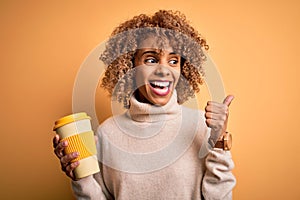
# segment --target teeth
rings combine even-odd
[[[167,87],[171,84],[170,83],[169,81],[164,81],[162,82],[158,81],[154,81],[150,83],[152,83],[152,84],[158,87]]]

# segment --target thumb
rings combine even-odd
[[[224,104],[228,106],[230,106],[231,103],[234,98],[234,96],[233,95],[229,95],[224,99],[223,104]]]

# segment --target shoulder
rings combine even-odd
[[[114,118],[114,116],[112,116],[108,118],[98,126],[96,132],[98,133],[102,132],[106,130],[112,129],[115,125]]]
[[[129,119],[125,111],[125,113],[118,115],[112,116],[108,118],[98,126],[97,131],[96,129],[97,134],[102,133],[112,132],[117,129],[120,125],[121,124],[127,123],[127,122]]]

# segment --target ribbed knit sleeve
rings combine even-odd
[[[106,198],[102,191],[101,187],[92,175],[81,179],[77,181],[72,181],[72,186],[73,192],[77,200],[106,200]]]
[[[202,190],[203,197],[207,200],[214,200],[218,199],[227,200],[232,199],[232,190],[236,184],[236,180],[231,171],[234,167],[234,164],[232,160],[231,153],[228,151],[224,151],[221,149],[217,149],[215,148],[209,152],[205,161],[206,171],[203,179]]]

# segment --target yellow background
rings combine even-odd
[[[68,179],[60,171],[59,161],[54,157],[51,140],[54,134],[52,130],[53,122],[61,116],[71,113],[72,91],[74,80],[81,64],[94,47],[105,40],[115,26],[139,13],[152,13],[159,9],[170,9],[179,10],[186,14],[192,25],[206,37],[210,46],[210,54],[220,70],[227,92],[235,95],[235,99],[231,106],[229,129],[234,135],[234,146],[232,152],[236,166],[234,170],[237,180],[237,185],[233,191],[234,199],[244,200],[249,199],[300,199],[299,181],[300,177],[299,131],[300,99],[299,69],[300,21],[300,3],[296,0],[241,1],[237,0],[186,0],[142,1],[138,0],[118,1],[18,1],[0,0],[0,70],[1,102],[0,106],[1,158],[0,165],[1,179],[0,183],[1,199],[73,199]],[[103,115],[109,115],[106,110]]]

